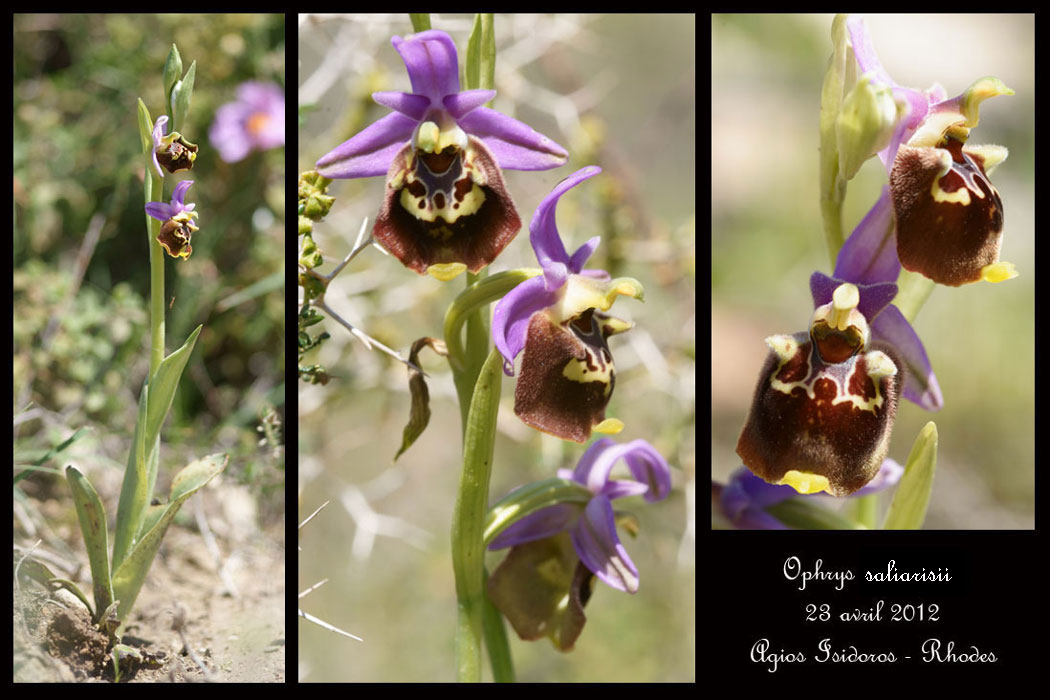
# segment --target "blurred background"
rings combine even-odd
[[[283,536],[284,495],[283,420],[284,413],[285,169],[283,147],[253,152],[238,162],[224,163],[208,134],[219,107],[236,99],[238,85],[251,79],[284,88],[284,15],[23,14],[14,16],[13,270],[14,360],[14,457],[16,472],[85,427],[81,437],[40,472],[16,487],[16,538],[44,526],[34,505],[55,497],[68,505],[68,489],[56,469],[73,462],[90,477],[113,515],[135,422],[139,393],[148,371],[150,269],[143,194],[143,162],[135,102],[140,96],[154,117],[164,113],[162,72],[173,41],[179,47],[185,71],[196,60],[196,81],[188,120],[180,131],[200,148],[193,171],[165,177],[165,201],[177,180],[193,179],[186,202],[195,202],[199,225],[189,260],[166,259],[167,353],[179,347],[198,324],[205,324],[185,371],[164,434],[157,490],[165,494],[172,474],[194,458],[216,452],[229,452],[230,463],[220,481],[247,489],[259,513],[258,527],[272,525],[274,536]],[[56,512],[74,527],[75,518],[70,507]],[[83,551],[76,533],[71,546]]]
[[[624,542],[641,573],[641,590],[632,597],[599,584],[586,610],[588,621],[574,651],[561,655],[546,640],[524,643],[509,631],[519,681],[694,681],[694,605],[693,478],[695,467],[695,200],[695,19],[690,15],[496,15],[496,109],[523,121],[568,148],[571,162],[555,171],[503,173],[525,225],[490,271],[536,265],[526,228],[537,205],[556,183],[584,165],[599,164],[604,172],[560,200],[557,224],[570,251],[597,234],[603,241],[587,266],[637,278],[645,286],[645,304],[621,297],[612,313],[634,320],[636,328],[611,340],[618,382],[607,413],[626,422],[621,441],[645,438],[655,445],[672,465],[674,489],[669,499],[649,505],[637,497],[616,503],[641,518],[641,534]],[[299,383],[299,520],[327,501],[333,502],[301,531],[299,590],[329,578],[329,582],[299,602],[304,610],[365,639],[360,644],[300,620],[300,681],[428,681],[453,679],[454,584],[449,553],[449,531],[460,462],[459,411],[446,361],[423,351],[433,414],[427,431],[394,463],[409,410],[406,367],[386,355],[368,349],[330,319],[323,326],[333,336],[304,362],[322,364],[334,378],[325,386]],[[313,169],[316,159],[388,112],[369,97],[376,90],[410,91],[407,73],[389,39],[413,32],[407,15],[329,16],[300,15],[300,171]],[[407,271],[397,260],[370,248],[352,261],[329,288],[325,299],[343,318],[402,354],[418,336],[441,336],[444,310],[463,287],[462,278],[446,284]],[[513,378],[504,381],[491,491],[493,501],[515,487],[575,465],[585,448],[532,431],[513,415]],[[350,251],[366,218],[369,230],[382,200],[383,178],[335,181],[328,192],[338,198],[330,216],[314,228],[314,239],[326,255],[325,274]],[[432,15],[433,28],[447,31],[457,44],[461,65],[473,15]],[[504,553],[487,555],[490,570]]]
[[[940,435],[937,469],[926,529],[1025,529],[1034,527],[1034,17],[1030,15],[874,15],[865,17],[876,50],[889,75],[901,85],[924,89],[939,81],[950,97],[960,94],[977,78],[996,75],[1017,93],[985,102],[970,142],[1003,144],[1011,155],[992,175],[1004,203],[1005,220],[1001,259],[1016,263],[1020,277],[998,285],[982,283],[955,288],[937,287],[912,324],[925,345],[944,396],[945,407],[934,415],[905,400],[900,403],[889,456],[904,464],[916,435],[927,421],[935,420]],[[819,95],[831,47],[830,31],[833,15],[715,15],[712,19],[712,327],[712,478],[723,483],[740,462],[735,449],[767,350],[764,337],[805,329],[813,309],[807,280],[813,271],[832,271],[820,219],[818,184]],[[880,161],[872,157],[850,184],[844,213],[847,231],[852,230],[872,205],[887,177]]]

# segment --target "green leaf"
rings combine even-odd
[[[159,436],[161,427],[170,409],[179,380],[202,327],[198,326],[190,335],[185,344],[162,361],[152,379],[144,385],[140,397],[139,411],[132,450],[126,470],[118,507],[112,566],[114,570],[120,566],[139,533],[146,508],[152,497],[157,473]]]
[[[175,85],[173,94],[174,102],[172,113],[173,124],[170,131],[178,131],[185,127],[185,120],[190,107],[190,103],[194,86],[196,61],[194,61],[182,80]]]
[[[163,72],[163,92],[165,101],[171,100],[170,99],[172,89],[182,75],[182,61],[176,45],[172,43],[172,46],[167,57]]]
[[[32,463],[32,466],[20,472],[14,476],[13,484],[17,484],[21,480],[36,471],[51,459],[65,450],[84,435],[88,432],[89,428],[80,428],[71,436],[57,446],[50,449],[41,457]],[[56,474],[58,470],[54,470]]]
[[[138,100],[138,122],[140,133],[140,137],[144,154],[149,154],[153,147],[152,132],[153,126],[153,122],[148,109],[140,97]]]
[[[184,502],[225,468],[229,459],[227,454],[215,454],[194,461],[179,472],[172,482],[169,504],[153,507],[147,520],[151,525],[137,542],[127,557],[114,572],[113,579],[113,596],[119,602],[117,617],[122,621],[121,628],[127,623],[129,614],[167,529]]]
[[[159,434],[161,426],[170,409],[177,386],[186,363],[202,328],[200,324],[190,335],[182,347],[172,353],[162,361],[156,372],[150,381],[147,421],[146,444],[150,444]]]
[[[493,23],[493,15],[489,13],[477,13],[475,17],[473,28],[468,40],[465,68],[465,79],[466,89],[492,89],[494,85],[495,43]]]
[[[108,556],[108,543],[105,511],[97,492],[86,478],[74,466],[66,466],[66,476],[73,494],[73,498],[89,558],[93,584],[93,592],[96,611],[105,610],[113,601],[113,591],[111,583]]]
[[[925,425],[914,442],[905,467],[905,472],[898,486],[882,529],[920,529],[924,521],[930,498],[935,471],[938,436],[936,425],[931,421]]]
[[[593,495],[586,487],[572,480],[555,477],[526,485],[514,490],[495,503],[488,511],[483,534],[483,543],[487,546],[501,532],[514,523],[530,514],[547,507],[561,503],[573,502],[585,505]]]
[[[790,528],[808,530],[848,530],[867,529],[863,525],[826,508],[819,506],[813,499],[799,498],[791,498],[780,503],[767,507],[766,511]]]
[[[151,494],[149,483],[149,462],[156,452],[151,444],[148,450],[145,440],[149,386],[147,381],[143,386],[140,392],[137,421],[125,473],[118,505],[112,560],[112,566],[114,570],[119,567],[132,545],[141,525],[143,511],[150,500]]]

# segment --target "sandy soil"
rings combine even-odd
[[[169,530],[138,597],[122,642],[139,650],[144,662],[123,664],[120,682],[283,682],[285,678],[285,639],[284,532],[283,513],[258,514],[255,500],[245,488],[231,483],[221,483],[191,497]],[[88,611],[76,601],[70,606],[30,580],[20,580],[14,591],[14,680],[29,682],[114,682],[107,638],[91,625]],[[79,531],[75,526],[55,528],[77,558],[81,573],[74,580],[90,598],[90,575]],[[218,548],[218,560],[212,555],[196,525],[195,507],[202,507]],[[62,510],[62,499],[46,500],[38,504],[43,515]],[[22,539],[16,520],[15,545],[32,544]],[[177,617],[182,621],[181,633],[172,626]],[[203,495],[201,504],[192,503]]]

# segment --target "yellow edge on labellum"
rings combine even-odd
[[[458,262],[450,263],[439,263],[431,265],[427,267],[427,273],[441,281],[448,281],[457,277],[466,270],[466,264]]]
[[[592,428],[593,431],[604,434],[615,435],[620,433],[624,429],[624,424],[621,420],[614,418],[607,418]]]
[[[824,476],[812,473],[795,470],[788,470],[777,484],[780,485],[789,485],[801,494],[807,495],[817,493],[824,491],[831,493],[829,480]]]
[[[991,283],[998,283],[1019,276],[1013,263],[1004,261],[995,263],[984,266],[981,271],[981,279]]]

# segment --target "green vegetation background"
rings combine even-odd
[[[873,43],[887,72],[900,84],[923,89],[938,81],[952,97],[985,74],[1001,78],[1016,94],[985,101],[971,142],[1003,144],[1011,154],[992,176],[1004,203],[1005,223],[1001,258],[1016,263],[1020,277],[997,285],[982,283],[956,288],[937,287],[915,320],[944,396],[944,409],[931,414],[904,400],[900,404],[889,455],[903,464],[920,429],[929,419],[937,422],[939,437],[937,472],[926,527],[933,529],[1021,529],[1034,527],[1034,302],[1036,274],[1034,248],[1034,15],[867,15]],[[818,183],[818,120],[821,83],[830,53],[831,15],[715,15],[712,20],[712,478],[723,482],[740,463],[735,448],[767,350],[763,338],[806,328],[812,309],[807,278],[816,269],[830,274],[831,267],[820,222]],[[850,231],[872,205],[886,179],[882,164],[874,157],[850,184],[844,215]]]
[[[587,164],[599,164],[604,172],[561,199],[558,225],[570,251],[597,234],[603,241],[587,266],[636,277],[645,285],[645,304],[621,297],[612,311],[635,321],[636,328],[611,340],[618,380],[607,414],[627,424],[618,440],[648,439],[672,464],[674,489],[669,499],[649,505],[638,497],[616,502],[642,520],[638,538],[621,535],[642,579],[634,597],[599,584],[586,609],[588,620],[574,651],[562,655],[547,641],[523,642],[510,630],[512,652],[519,681],[695,681],[693,500],[695,461],[695,199],[695,18],[688,16],[570,16],[560,15],[496,15],[496,109],[522,120],[565,146],[572,156],[567,166],[544,172],[507,171],[504,175],[524,224],[492,270],[536,265],[527,226],[537,205],[558,181]],[[459,412],[446,362],[424,350],[433,417],[421,438],[394,464],[409,409],[406,367],[377,351],[371,352],[332,321],[324,322],[332,339],[305,360],[322,364],[336,377],[326,386],[300,386],[300,520],[328,499],[333,503],[306,526],[300,537],[299,590],[328,578],[328,583],[299,602],[303,609],[365,639],[358,644],[300,619],[300,679],[307,681],[451,681],[454,677],[452,645],[456,603],[449,551],[450,522],[461,459]],[[390,111],[372,102],[372,91],[410,89],[404,66],[389,39],[413,32],[406,16],[303,17],[300,24],[300,170],[312,169],[317,158]],[[444,284],[408,271],[396,260],[371,249],[359,255],[331,286],[326,299],[345,319],[402,353],[417,337],[441,335],[444,310],[463,287],[463,279]],[[493,501],[513,488],[573,466],[586,448],[532,431],[513,415],[514,378],[504,380],[491,490]],[[329,191],[337,198],[332,214],[315,227],[314,238],[325,254],[327,273],[352,247],[365,217],[370,228],[382,200],[383,177],[336,181]],[[439,15],[433,26],[451,33],[462,61],[472,15]],[[486,555],[491,569],[503,558],[500,552]]]
[[[197,203],[200,229],[194,236],[192,257],[183,261],[166,257],[167,353],[179,347],[197,324],[205,326],[185,371],[165,433],[160,482],[194,457],[221,451],[232,454],[227,475],[261,485],[283,511],[283,459],[259,444],[261,416],[280,418],[284,411],[284,263],[285,177],[283,148],[253,154],[238,163],[224,164],[207,135],[218,106],[234,100],[237,86],[246,79],[284,83],[284,15],[88,15],[14,15],[14,391],[16,471],[84,426],[91,432],[48,467],[61,467],[68,463],[123,471],[134,423],[137,398],[148,369],[149,323],[149,267],[142,184],[144,165],[137,123],[136,100],[140,95],[154,117],[164,113],[161,74],[171,43],[177,43],[186,69],[198,62],[190,116],[181,133],[201,148],[193,171],[165,178],[165,199],[178,179],[195,180],[186,200]]]

